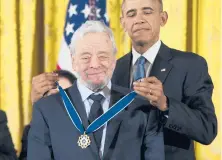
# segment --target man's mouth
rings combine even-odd
[[[88,74],[90,73],[86,73],[88,77],[96,76],[104,73],[105,72],[99,72],[97,73],[92,73]]]
[[[134,32],[135,33],[142,31],[148,31],[150,29],[142,28],[137,28],[139,29],[135,29]]]

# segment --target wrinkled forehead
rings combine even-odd
[[[89,33],[85,34],[82,38],[81,37],[77,43],[76,47],[76,51],[77,53],[90,52],[99,52],[112,53],[113,51],[112,43],[108,35],[109,34],[107,34],[103,32],[97,32],[93,33]]]

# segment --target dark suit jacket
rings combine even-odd
[[[204,58],[192,53],[184,52],[169,48],[162,43],[159,51],[153,65],[150,75],[158,78],[163,84],[165,94],[168,98],[169,106],[169,117],[164,127],[164,132],[165,152],[166,160],[191,160],[195,159],[193,139],[194,140],[203,144],[209,144],[213,141],[217,134],[217,121],[213,104],[211,99],[213,88],[212,81],[208,73],[207,63]],[[130,69],[132,62],[132,54],[129,53],[118,60],[113,76],[112,83],[129,88],[130,86]]]
[[[63,160],[100,160],[99,152],[94,139],[93,134],[89,134],[92,142],[90,146],[85,149],[80,148],[77,143],[80,133],[74,126],[69,118],[59,94],[56,94],[42,99],[34,105],[33,117],[28,137],[28,160],[44,160],[48,159]],[[152,117],[149,117],[149,109],[145,100],[136,100],[140,98],[138,97],[126,109],[122,111],[108,123],[103,158],[105,160],[160,160],[164,160],[164,151],[163,136],[162,132],[156,133],[157,124],[156,121],[150,121],[156,118]],[[81,100],[81,97],[75,82],[72,87],[66,90],[66,91],[77,110],[83,122],[85,129],[89,125],[88,122],[84,104]],[[111,98],[111,104],[113,104],[126,94],[129,92],[124,88],[112,85]]]
[[[19,160],[26,160],[27,159],[27,155],[28,143],[28,134],[30,129],[30,125],[26,125],[23,131],[22,142],[22,146],[20,156],[19,155]]]
[[[6,114],[2,111],[0,109],[0,160],[15,160],[17,159],[16,154],[12,140],[9,130],[7,126],[7,119]]]

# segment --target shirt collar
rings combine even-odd
[[[104,96],[105,98],[105,99],[109,100],[110,99],[111,85],[111,81],[108,82],[108,85],[103,88],[104,89],[98,92],[94,92],[88,88],[82,83],[81,82],[78,78],[77,80],[77,87],[79,91],[82,98],[82,101],[86,101],[84,100],[88,99],[89,96],[94,93],[96,94],[100,94]]]
[[[155,59],[157,55],[161,45],[161,41],[159,39],[155,44],[144,53],[143,52],[142,56],[144,56],[149,63],[153,64]],[[132,46],[132,52],[133,58],[132,65],[136,65],[135,64],[137,60],[141,55],[140,53],[138,53]]]

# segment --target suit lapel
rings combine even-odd
[[[119,128],[124,117],[126,111],[124,110],[123,109],[120,113],[115,116],[112,120],[108,122],[107,126],[106,137],[104,149],[104,152],[103,157],[107,156],[108,151],[112,144],[113,143],[117,142],[113,140],[117,140],[114,138],[118,136],[118,134]],[[110,104],[110,108],[113,105],[125,95],[128,93],[123,93],[116,90],[118,87],[114,85],[112,85],[111,95]],[[128,92],[128,89],[127,90]]]
[[[121,78],[118,81],[118,85],[122,86],[126,88],[130,88],[130,77],[131,69],[130,69],[132,61],[132,54],[130,53],[128,54],[124,57],[124,61],[121,62],[120,67],[116,68],[117,70],[118,68],[118,73],[117,78]]]
[[[71,100],[75,107],[81,119],[84,126],[84,128],[85,130],[88,126],[89,125],[87,117],[85,108],[84,104],[81,99],[82,99],[78,89],[77,86],[77,85],[76,81],[75,81],[72,87],[68,89],[68,92],[67,93],[70,98],[71,96]]]
[[[170,50],[166,45],[162,43],[162,44],[152,67],[151,71],[150,76],[156,76],[163,84],[173,65],[168,62],[172,57]],[[118,136],[118,132],[122,121],[124,116],[126,113],[125,109],[124,111],[120,112],[117,116],[110,121],[107,126],[106,137],[104,151],[103,157],[106,158],[106,157],[110,157],[111,151],[112,143],[115,143],[116,138]],[[121,61],[121,64],[119,64],[118,68],[115,69],[119,71],[114,72],[116,79],[119,82],[117,84],[126,88],[130,88],[130,70],[132,58],[132,53],[130,53],[125,56],[123,61]],[[139,106],[149,105],[149,103],[142,97],[138,96],[132,103],[130,107]],[[112,105],[120,99],[127,94],[121,94],[121,92],[118,92],[112,91],[111,98],[111,102],[110,104]],[[151,108],[147,107],[145,109],[149,110]]]
[[[141,107],[140,109],[143,110],[145,111],[143,112],[149,112],[150,109],[152,109],[146,106],[150,104],[149,103],[147,100],[140,96],[136,96],[135,100],[126,108],[123,110],[118,114],[109,122],[108,122],[106,134],[106,138],[105,142],[104,151],[103,155],[104,159],[109,158],[111,158],[112,152],[114,149],[116,141],[117,143],[117,138],[119,135],[119,130],[122,123],[125,117],[127,117],[128,113],[130,113],[126,110],[132,110],[139,109],[139,108],[136,107]],[[131,91],[127,88],[124,88],[113,84],[112,87],[111,94],[111,98],[110,107],[123,97],[129,93]],[[144,107],[145,106],[147,107]]]
[[[85,130],[86,130],[89,125],[89,124],[85,108],[84,103],[83,104],[81,96],[77,87],[77,81],[75,81],[72,87],[68,89],[68,92],[67,93],[75,107],[81,119]],[[98,148],[95,141],[93,133],[91,133],[89,134],[91,142],[90,146],[93,152],[98,156],[99,156],[99,153]]]
[[[172,64],[171,64],[168,62],[171,58],[172,60],[172,54],[171,56],[170,50],[166,45],[162,43],[159,51],[156,57],[150,73],[150,76],[154,76],[158,79],[159,79],[163,84],[167,76],[172,68]]]
[[[169,59],[170,60],[173,58],[170,51],[170,48],[166,46],[163,42],[161,42],[161,46],[159,51],[156,57],[153,65],[149,76],[154,76],[158,78],[163,84],[167,76],[172,68],[172,64],[169,63]],[[132,60],[132,53],[128,53],[124,58],[124,60],[120,62],[122,63],[115,69],[119,71],[116,72],[117,73],[116,78],[117,79],[121,77],[117,84],[124,87],[129,88],[130,88],[130,75],[131,69],[130,71]],[[115,71],[114,73],[115,75]]]

